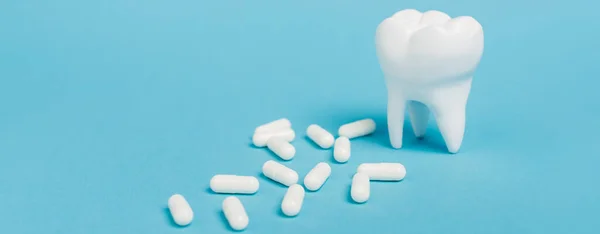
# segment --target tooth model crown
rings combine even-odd
[[[380,65],[384,75],[388,92],[388,127],[391,145],[395,148],[402,148],[402,134],[405,109],[408,112],[412,127],[417,137],[423,137],[426,129],[430,111],[436,120],[449,152],[454,153],[458,152],[464,136],[466,103],[470,92],[472,78],[483,53],[484,41],[483,30],[481,26],[474,18],[467,16],[452,18],[440,11],[429,11],[422,13],[416,10],[410,9],[400,11],[381,22],[376,31],[376,50]]]

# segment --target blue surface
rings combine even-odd
[[[296,159],[285,163],[304,176],[318,161],[332,162],[331,151],[318,149],[304,138],[304,129],[314,122],[333,132],[343,123],[365,117],[375,118],[379,127],[375,135],[353,141],[353,156],[347,164],[332,164],[333,175],[319,192],[307,194],[302,213],[296,218],[283,218],[278,208],[286,189],[262,178],[257,196],[240,196],[251,218],[247,233],[381,233],[598,233],[600,204],[599,167],[600,94],[598,90],[600,31],[594,2],[581,0],[544,2],[529,0],[485,1],[474,0],[438,1],[284,1],[266,0],[244,1],[162,0],[52,1],[4,0],[0,2],[0,208],[0,233],[54,234],[205,233],[231,233],[219,210],[224,196],[208,192],[209,177],[217,173],[235,173],[259,176],[262,163],[275,157],[264,149],[251,148],[249,138],[257,124],[288,116],[298,134]],[[468,108],[467,132],[460,154],[446,154],[442,139],[433,122],[424,141],[415,140],[407,128],[403,150],[391,150],[387,137],[385,114],[386,96],[382,76],[374,52],[374,31],[380,20],[403,8],[438,9],[453,15],[473,15],[485,27],[485,54],[476,75]],[[364,206],[350,203],[348,195],[351,176],[359,163],[378,161],[402,162],[409,174],[401,183],[372,183],[371,198]],[[191,226],[183,228],[174,227],[166,210],[166,201],[174,192],[185,195],[197,215]]]

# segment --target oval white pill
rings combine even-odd
[[[369,177],[365,174],[360,173],[356,173],[353,177],[352,179],[351,192],[351,196],[354,201],[358,203],[363,203],[365,202],[369,199],[370,195],[370,184]]]
[[[398,163],[364,163],[358,166],[357,172],[368,175],[370,180],[383,181],[397,181],[401,180],[405,177],[406,173],[406,169],[402,164]]]
[[[193,219],[194,214],[189,204],[183,196],[179,194],[173,194],[168,200],[168,207],[170,211],[172,217],[174,221],[177,225],[184,226],[190,224]]]
[[[334,138],[332,134],[318,125],[314,124],[311,124],[307,129],[306,133],[309,138],[323,149],[327,149],[331,147],[332,146],[334,142]]]
[[[288,189],[283,199],[281,206],[282,211],[285,215],[290,216],[296,216],[300,211],[302,207],[304,198],[305,196],[305,192],[303,187],[297,184],[292,184]]]
[[[230,196],[223,200],[222,207],[223,211],[226,218],[231,228],[238,231],[245,229],[249,223],[249,219],[245,210],[244,206],[238,198],[233,196]]]
[[[218,193],[243,194],[253,194],[257,192],[259,188],[259,182],[257,178],[252,176],[225,175],[216,175],[211,178],[210,183],[210,187],[213,192]]]
[[[279,163],[272,160],[269,160],[263,164],[262,171],[264,175],[268,178],[284,185],[289,186],[298,182],[298,176],[297,172]]]
[[[368,135],[372,133],[376,130],[376,124],[373,119],[367,118],[368,119],[364,119],[349,123],[343,125],[339,128],[338,133],[340,136],[344,136],[349,138],[350,139],[363,136]]]
[[[268,149],[284,160],[291,160],[294,156],[296,152],[295,147],[287,141],[286,140],[279,137],[273,137],[268,140],[267,145]]]
[[[258,147],[262,147],[266,146],[269,139],[273,137],[276,137],[284,139],[286,141],[290,142],[294,140],[295,136],[295,132],[291,129],[281,129],[283,130],[279,130],[270,132],[259,132],[254,134],[252,140],[254,145]]]
[[[334,158],[337,162],[344,163],[348,161],[351,155],[351,144],[349,138],[342,136],[336,139],[334,146],[334,150],[333,154]]]
[[[291,128],[291,122],[286,118],[281,118],[264,124],[259,126],[255,129],[255,133],[262,132],[268,132],[285,129]]]
[[[326,181],[330,175],[331,173],[331,168],[327,163],[321,162],[320,162],[308,173],[307,174],[304,179],[304,184],[307,189],[311,191],[315,191],[322,187],[322,186]]]

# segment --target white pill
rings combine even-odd
[[[405,177],[406,173],[406,169],[402,164],[398,163],[364,163],[358,166],[357,172],[368,175],[370,180],[383,181],[397,181],[401,180]]]
[[[295,147],[287,141],[286,140],[279,137],[273,137],[268,140],[267,145],[268,149],[284,160],[291,160],[294,156],[296,152]]]
[[[238,231],[245,229],[249,223],[249,219],[245,210],[244,206],[238,198],[233,196],[228,196],[230,197],[225,198],[222,204],[222,208],[225,216],[231,228]]]
[[[300,211],[302,207],[304,198],[305,196],[305,192],[303,187],[297,184],[292,184],[288,189],[283,199],[281,206],[282,211],[285,215],[290,216],[296,216]]]
[[[326,149],[330,148],[333,144],[334,143],[334,139],[333,135],[326,130],[319,126],[315,124],[311,124],[307,129],[306,133],[311,140],[313,141],[322,148]]]
[[[170,211],[172,217],[174,221],[177,225],[184,226],[190,224],[193,219],[194,214],[189,204],[183,196],[179,194],[173,194],[168,200],[168,207]]]
[[[210,187],[213,192],[218,193],[241,194],[253,194],[257,192],[259,188],[259,182],[257,178],[252,176],[225,175],[216,175],[211,178],[210,183]]]
[[[308,173],[307,174],[304,179],[304,184],[307,189],[311,191],[315,191],[322,187],[322,186],[331,174],[331,168],[327,163],[321,162],[320,162]]]
[[[285,129],[287,129],[291,128],[291,122],[286,118],[281,118],[259,126],[255,129],[255,133],[262,132],[270,132]]]
[[[283,130],[279,130],[271,132],[263,132],[255,133],[253,136],[252,140],[254,145],[258,147],[262,147],[266,146],[269,139],[273,137],[276,137],[281,138],[289,142],[293,141],[295,137],[295,132],[291,129],[281,129]]]
[[[289,186],[298,182],[298,176],[297,172],[279,163],[272,160],[269,160],[263,164],[262,171],[266,177],[284,185]]]
[[[339,128],[338,133],[340,136],[344,136],[349,138],[350,139],[363,136],[368,135],[374,132],[376,128],[376,124],[373,119],[368,118],[345,124],[343,125]]]
[[[334,158],[337,162],[344,163],[348,161],[351,155],[351,144],[349,138],[342,136],[336,139],[334,146],[334,150],[333,154]]]
[[[351,192],[351,196],[354,201],[358,203],[363,203],[365,202],[369,199],[370,195],[370,184],[369,177],[365,174],[360,173],[356,173],[353,177],[352,179]]]

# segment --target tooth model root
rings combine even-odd
[[[430,110],[434,117],[442,136],[450,153],[457,153],[461,146],[464,134],[466,120],[465,118],[467,101],[471,86],[471,78],[463,81],[433,88],[421,88],[428,95],[419,95],[418,93],[410,92],[402,93],[401,89],[389,92],[388,101],[388,128],[391,146],[397,149],[402,147],[404,121],[405,111],[407,111],[414,132],[416,137],[423,137],[426,131]]]
[[[430,113],[428,107],[422,103],[415,101],[409,101],[407,107],[409,117],[412,127],[414,133],[417,138],[423,138],[425,135]]]
[[[444,113],[436,114],[436,120],[440,131],[443,137],[446,144],[447,148],[450,153],[457,153],[462,143],[463,138],[464,134],[465,122],[465,113],[464,108],[462,110],[458,109]]]
[[[432,111],[437,123],[438,127],[443,138],[446,144],[447,148],[450,153],[457,153],[461,145],[463,139],[465,126],[465,110],[464,106],[443,106],[445,105],[442,101],[441,103],[432,105]]]
[[[398,149],[402,147],[404,118],[405,106],[406,102],[403,97],[397,94],[393,93],[389,93],[388,96],[387,119],[388,125],[388,129],[390,140],[392,147]]]
[[[424,104],[414,101],[405,101],[401,99],[397,99],[391,98],[388,102],[388,128],[390,140],[392,147],[398,149],[402,147],[404,118],[404,113],[406,104],[413,131],[416,137],[420,138],[424,137],[427,125],[429,110]],[[444,106],[444,102],[432,105],[432,111],[440,131],[450,153],[457,153],[462,143],[465,126],[465,106]]]
[[[471,77],[464,82],[460,82],[453,84],[450,86],[437,89],[432,98],[430,106],[437,123],[439,129],[443,137],[449,152],[452,153],[457,153],[462,143],[465,127],[466,118],[465,118],[467,101],[471,87]]]

